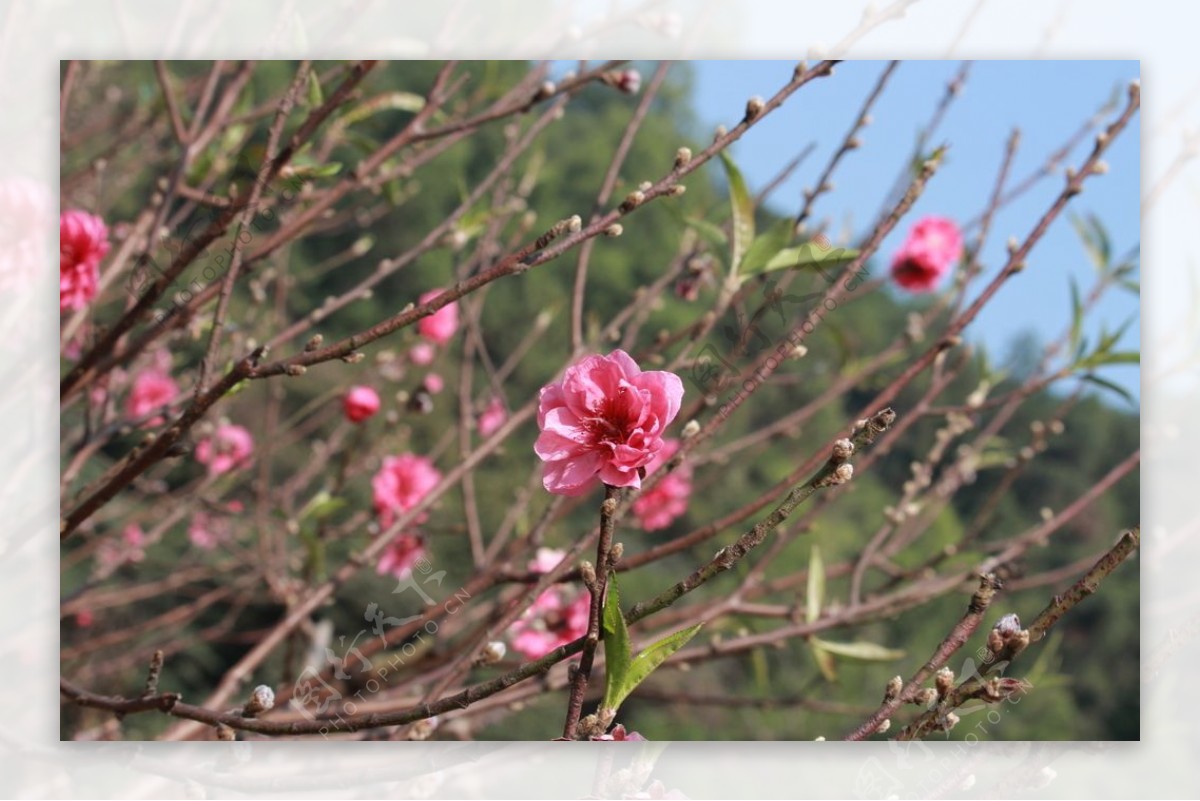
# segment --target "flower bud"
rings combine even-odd
[[[677,151],[674,164],[675,169],[679,169],[687,165],[692,159],[693,155],[691,149],[687,147],[680,147]]]
[[[482,664],[494,664],[503,659],[506,654],[506,645],[500,641],[491,641],[485,645],[481,652],[479,662]]]
[[[884,699],[885,702],[890,701],[898,697],[903,687],[903,680],[901,676],[897,675],[892,678],[886,685]]]
[[[275,703],[275,696],[273,691],[268,685],[259,685],[253,690],[250,698],[243,708],[242,713],[243,717],[254,717],[262,712],[267,711],[273,708]]]

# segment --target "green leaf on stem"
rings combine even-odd
[[[794,222],[789,218],[785,218],[778,221],[765,232],[754,239],[747,250],[737,271],[740,276],[748,277],[763,271],[766,264],[790,244],[794,235]]]
[[[810,643],[819,646],[823,651],[836,656],[852,660],[873,662],[884,661],[891,661],[903,658],[906,654],[904,650],[893,649],[874,643],[863,641],[858,641],[845,643],[822,640],[814,636],[810,638]]]
[[[1136,400],[1130,392],[1116,383],[1100,377],[1094,374],[1089,373],[1082,376],[1082,380],[1086,381],[1107,390],[1113,392],[1121,397],[1135,409],[1138,405]]]
[[[661,664],[690,640],[701,628],[701,624],[673,633],[645,649],[634,658],[627,628],[620,608],[618,587],[614,573],[609,573],[602,623],[606,670],[605,694],[600,708],[616,711],[625,698]]]
[[[743,258],[755,236],[755,226],[753,201],[749,193],[743,176],[730,157],[723,150],[720,154],[728,179],[732,217],[732,231],[730,255],[730,268],[732,273],[737,274]]]
[[[763,273],[786,269],[807,269],[843,266],[851,261],[859,255],[859,250],[850,248],[831,248],[817,241],[809,241],[793,247],[782,248],[756,270],[755,273]]]
[[[819,548],[815,543],[811,549],[807,587],[806,622],[812,623],[819,618],[825,594],[826,577]]]

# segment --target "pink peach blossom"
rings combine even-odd
[[[404,533],[397,536],[380,557],[376,570],[379,575],[392,575],[398,579],[405,579],[411,575],[414,567],[425,555],[425,550],[423,540],[419,535]]]
[[[127,413],[130,418],[139,419],[170,404],[178,394],[178,386],[168,373],[155,368],[148,368],[137,375],[133,383],[127,403]],[[163,417],[159,415],[145,422],[149,426],[161,425]]]
[[[587,632],[590,608],[590,594],[580,588],[567,586],[557,586],[546,589],[509,629],[512,647],[528,659],[539,659],[551,651],[584,636]]]
[[[632,509],[644,531],[653,531],[665,528],[686,512],[692,488],[690,465],[685,463],[663,478],[655,485],[641,494],[633,503]],[[646,467],[647,475],[652,475],[676,453],[680,445],[678,440],[664,440],[664,445]]]
[[[409,358],[412,363],[419,366],[426,366],[432,363],[436,355],[436,350],[433,345],[426,342],[420,342],[412,346],[409,352]]]
[[[618,73],[615,80],[615,86],[622,92],[628,94],[637,94],[641,87],[641,76],[639,71],[635,69],[626,69]]]
[[[527,569],[534,573],[544,574],[549,572],[561,563],[566,554],[563,550],[540,547],[537,551],[534,559],[528,563]]]
[[[380,408],[381,402],[378,393],[372,388],[368,386],[354,386],[343,396],[343,407],[346,418],[353,423],[363,422],[377,413]]]
[[[60,220],[60,311],[83,309],[96,295],[99,279],[99,263],[110,248],[107,226],[100,217],[78,210],[69,210],[62,213]]]
[[[458,325],[458,313],[457,302],[451,302],[429,316],[422,318],[418,321],[418,332],[425,338],[438,345],[444,345],[454,336]],[[442,294],[442,290],[432,290],[420,295],[419,304],[425,304]]]
[[[442,392],[444,388],[444,380],[440,374],[436,373],[429,373],[424,378],[422,384],[425,390],[431,394],[438,394]]]
[[[641,487],[639,468],[645,467],[663,446],[663,434],[679,410],[684,390],[679,376],[665,371],[642,371],[630,356],[620,349],[607,356],[593,355],[566,369],[562,380],[540,390],[538,418],[540,434],[535,444],[535,453],[545,462],[543,484],[550,493],[577,496],[591,488],[596,478],[613,487]]]
[[[74,619],[76,626],[83,628],[89,627],[93,624],[95,619],[94,614],[90,609],[83,609],[77,612]]]
[[[241,466],[247,462],[253,451],[253,439],[248,430],[241,426],[230,424],[219,425],[213,435],[202,440],[196,445],[195,454],[197,461],[208,466],[210,475],[219,475]]]
[[[915,223],[905,241],[893,257],[891,268],[892,277],[901,287],[914,292],[932,292],[944,276],[951,271],[961,257],[963,249],[963,239],[958,227],[951,219],[934,216],[928,216]]]
[[[502,426],[508,420],[508,414],[502,401],[498,398],[493,397],[478,419],[478,430],[481,436],[488,437]]]
[[[382,526],[386,529],[392,525],[396,517],[412,509],[441,481],[442,476],[429,459],[409,453],[384,459],[382,467],[372,480],[375,508]],[[415,522],[423,522],[425,514]]]

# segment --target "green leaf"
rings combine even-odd
[[[620,608],[619,590],[615,573],[609,573],[602,622],[606,670],[603,708],[616,709],[623,698],[619,693],[626,682],[632,660],[632,647],[624,618]]]
[[[815,543],[811,549],[807,587],[806,617],[807,623],[812,623],[819,618],[825,594],[826,576],[819,548]]]
[[[746,252],[737,271],[740,275],[748,276],[761,272],[763,267],[792,241],[794,234],[794,222],[789,218],[785,218],[778,221],[768,230],[761,235],[755,238]]]
[[[703,624],[698,624],[669,635],[640,652],[630,665],[626,678],[615,701],[611,706],[607,704],[607,692],[605,708],[617,709],[622,701],[659,666],[694,637]]]
[[[1087,381],[1100,387],[1116,393],[1132,406],[1136,408],[1138,404],[1136,400],[1129,391],[1117,384],[1090,373],[1082,376],[1082,380]]]
[[[1112,257],[1111,242],[1107,232],[1097,216],[1091,213],[1085,217],[1072,214],[1071,223],[1080,239],[1090,259],[1097,270],[1103,274],[1108,271]]]
[[[860,254],[857,249],[827,247],[816,241],[809,241],[797,246],[781,249],[755,272],[762,273],[785,269],[819,269],[842,266],[856,258]]]
[[[732,234],[730,254],[730,270],[736,274],[744,256],[755,236],[755,227],[753,201],[749,193],[743,176],[727,153],[722,151],[720,155],[728,178],[732,216]]]
[[[299,513],[298,518],[301,522],[311,517],[319,521],[333,514],[345,506],[347,502],[344,498],[334,497],[326,490],[321,490],[309,500]]]
[[[821,641],[815,637],[810,637],[808,643],[811,649],[812,654],[820,671],[826,680],[830,682],[837,682],[837,672],[836,661],[830,653],[822,647]]]
[[[332,162],[322,165],[296,165],[294,168],[294,175],[301,177],[307,177],[318,178],[331,177],[338,174],[341,170],[343,165],[339,162]]]
[[[685,224],[693,228],[709,245],[718,254],[723,255],[728,247],[728,237],[720,227],[704,219],[692,217],[685,220]],[[674,208],[670,205],[665,208]]]
[[[846,643],[826,641],[815,637],[810,637],[810,644],[819,644],[820,648],[829,653],[844,658],[860,661],[892,661],[905,657],[905,650],[891,649],[875,643],[860,641]]]
[[[310,108],[316,108],[322,105],[324,101],[323,94],[318,76],[315,71],[310,71],[308,77],[307,103]]]

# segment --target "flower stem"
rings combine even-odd
[[[605,485],[605,499],[601,506],[600,531],[597,548],[595,585],[589,587],[591,594],[588,627],[584,641],[579,664],[572,676],[568,708],[562,739],[575,740],[587,686],[600,638],[601,617],[605,598],[619,490],[615,487]]]

